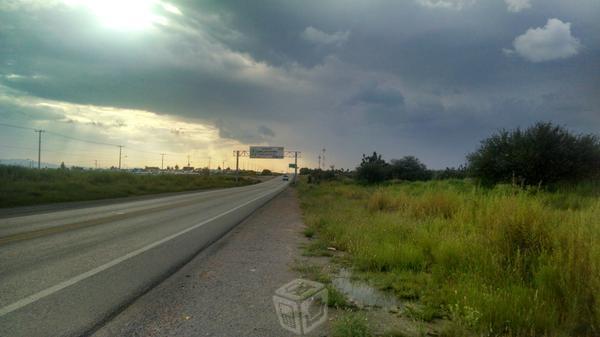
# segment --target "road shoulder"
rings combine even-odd
[[[280,327],[271,298],[277,289],[298,276],[292,269],[295,260],[302,254],[299,247],[305,239],[300,235],[304,227],[295,189],[289,188],[258,210],[223,238],[202,252],[177,272],[133,303],[96,332],[94,336],[277,336],[292,336]]]

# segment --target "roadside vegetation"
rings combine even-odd
[[[62,202],[91,200],[171,192],[187,191],[248,185],[258,182],[258,180],[247,178],[241,178],[237,183],[234,177],[224,176],[184,175],[169,174],[147,175],[133,174],[128,172],[108,171],[98,171],[74,169],[45,169],[39,170],[20,167],[0,165],[0,207],[12,207]]]
[[[377,153],[365,156],[355,172],[321,173],[309,183],[307,176],[298,187],[307,228],[304,235],[311,237],[313,254],[321,247],[332,247],[342,252],[356,274],[379,288],[392,292],[408,304],[403,314],[420,321],[451,320],[444,336],[600,336],[600,160],[600,144],[594,136],[572,136],[562,128],[540,123],[527,130],[503,131],[482,142],[481,147],[469,157],[467,166],[426,174],[427,170],[414,156],[387,163]],[[445,179],[457,175],[462,179]]]
[[[591,182],[553,192],[502,185],[487,190],[467,180],[440,181],[405,183],[375,187],[335,182],[324,183],[319,186],[304,184],[299,185],[306,222],[327,245],[346,252],[355,270],[366,274],[378,287],[395,292],[399,297],[409,301],[419,300],[426,306],[420,314],[426,320],[442,317],[450,318],[458,327],[492,335],[535,336],[592,336],[600,333],[600,184]]]

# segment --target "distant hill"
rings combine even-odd
[[[29,159],[0,159],[0,165],[9,165],[26,167],[30,167],[37,168],[37,160]],[[53,163],[41,162],[41,167],[46,168],[58,168],[61,166]]]

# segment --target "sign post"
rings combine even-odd
[[[294,185],[296,183],[297,175],[297,162],[298,152],[296,152],[298,151],[294,152],[294,156],[295,160],[294,165],[294,177],[293,181]]]
[[[284,147],[268,146],[250,146],[249,151],[243,150],[234,150],[233,154],[236,158],[236,182],[239,176],[239,157],[245,157],[261,159],[273,159],[294,158],[294,163],[289,163],[289,168],[294,168],[294,176],[293,183],[295,183],[297,174],[298,162],[298,158],[301,152],[299,151],[284,151]]]

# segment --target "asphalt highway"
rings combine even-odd
[[[178,195],[152,199],[0,219],[0,336],[78,336],[92,332],[137,298],[162,281],[203,249],[222,236],[254,211],[286,188],[287,183],[276,178],[259,184],[242,187]]]

